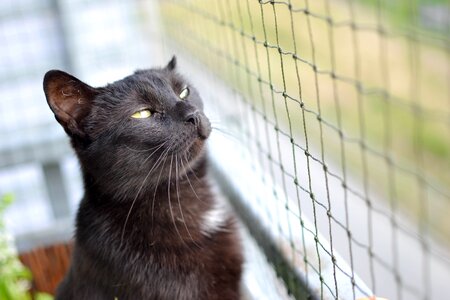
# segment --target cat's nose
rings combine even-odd
[[[198,135],[203,140],[208,138],[211,131],[211,127],[209,121],[203,114],[196,110],[196,111],[193,112],[186,115],[185,116],[184,122],[187,123],[191,123],[196,127]]]
[[[200,115],[198,111],[196,109],[196,111],[188,113],[189,114],[185,115],[184,122],[188,123],[192,123],[193,125],[198,126],[200,122]]]
[[[180,101],[175,105],[174,112],[177,116],[178,120],[183,122],[186,124],[193,124],[195,127],[200,138],[203,139],[207,139],[211,131],[211,127],[209,121],[204,114],[193,106],[185,102]]]
[[[198,135],[198,137],[204,140],[208,138],[211,131],[211,127],[208,119],[201,112],[197,110],[193,112],[186,115],[185,116],[184,122],[186,123],[190,123],[194,125],[197,131]]]

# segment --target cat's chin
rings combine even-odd
[[[187,151],[186,150],[186,155],[189,162],[197,160],[200,156],[201,157],[204,152],[205,144],[206,139],[196,138],[189,147]]]

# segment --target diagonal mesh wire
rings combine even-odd
[[[245,0],[205,1],[195,0],[160,1],[161,14],[167,36],[180,48],[190,53],[229,84],[236,96],[234,101],[227,104],[235,106],[243,143],[254,155],[253,163],[269,175],[257,174],[263,181],[277,183],[281,191],[273,187],[273,195],[284,207],[283,211],[273,211],[268,204],[260,203],[274,227],[281,226],[275,221],[281,216],[294,216],[298,221],[301,233],[290,226],[287,232],[278,227],[278,233],[287,246],[291,263],[301,265],[307,282],[315,277],[321,282],[317,293],[320,298],[345,298],[339,273],[351,283],[353,296],[365,290],[355,279],[358,274],[375,294],[393,299],[432,299],[450,293],[447,283],[450,278],[450,222],[447,216],[450,209],[450,80],[450,15],[448,3],[439,0],[428,6],[425,1],[407,1],[400,3],[382,0],[263,1]],[[335,261],[337,253],[345,259],[350,268],[345,268]],[[325,278],[323,269],[330,266],[332,271],[331,280]],[[305,236],[315,240],[312,250],[305,240]],[[312,222],[313,228],[305,226],[304,216]]]

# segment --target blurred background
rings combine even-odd
[[[279,291],[266,299],[302,297],[295,287],[301,283],[320,299],[350,299],[372,294],[392,299],[435,299],[450,294],[450,101],[450,6],[447,0],[390,1],[386,0],[290,0],[282,1],[232,0],[218,1],[182,0],[159,1],[61,0],[2,0],[0,7],[0,197],[14,200],[3,212],[4,232],[14,236],[14,245],[21,253],[71,239],[73,229],[73,217],[82,194],[79,168],[64,132],[53,118],[42,91],[42,78],[49,69],[61,69],[96,87],[120,79],[138,69],[165,65],[174,53],[180,58],[179,71],[192,81],[202,95],[214,127],[210,145],[210,153],[218,183],[225,195],[231,199],[230,190],[238,191],[232,205],[247,208],[250,216],[241,214],[243,229],[248,228],[258,244],[247,248],[249,261],[259,249],[266,254],[252,263],[262,265],[268,260],[280,280],[272,289]],[[291,270],[285,274],[265,250],[263,240],[254,233],[262,228]],[[249,267],[248,282],[273,278],[254,267]]]

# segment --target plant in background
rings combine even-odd
[[[3,219],[3,215],[6,209],[13,201],[13,196],[10,194],[0,196],[0,299],[11,300],[28,300],[32,299],[43,300],[48,300],[52,299],[51,295],[39,293],[33,298],[29,292],[30,283],[32,276],[31,272],[20,262],[17,251],[15,247],[12,235],[7,232],[5,226]]]

